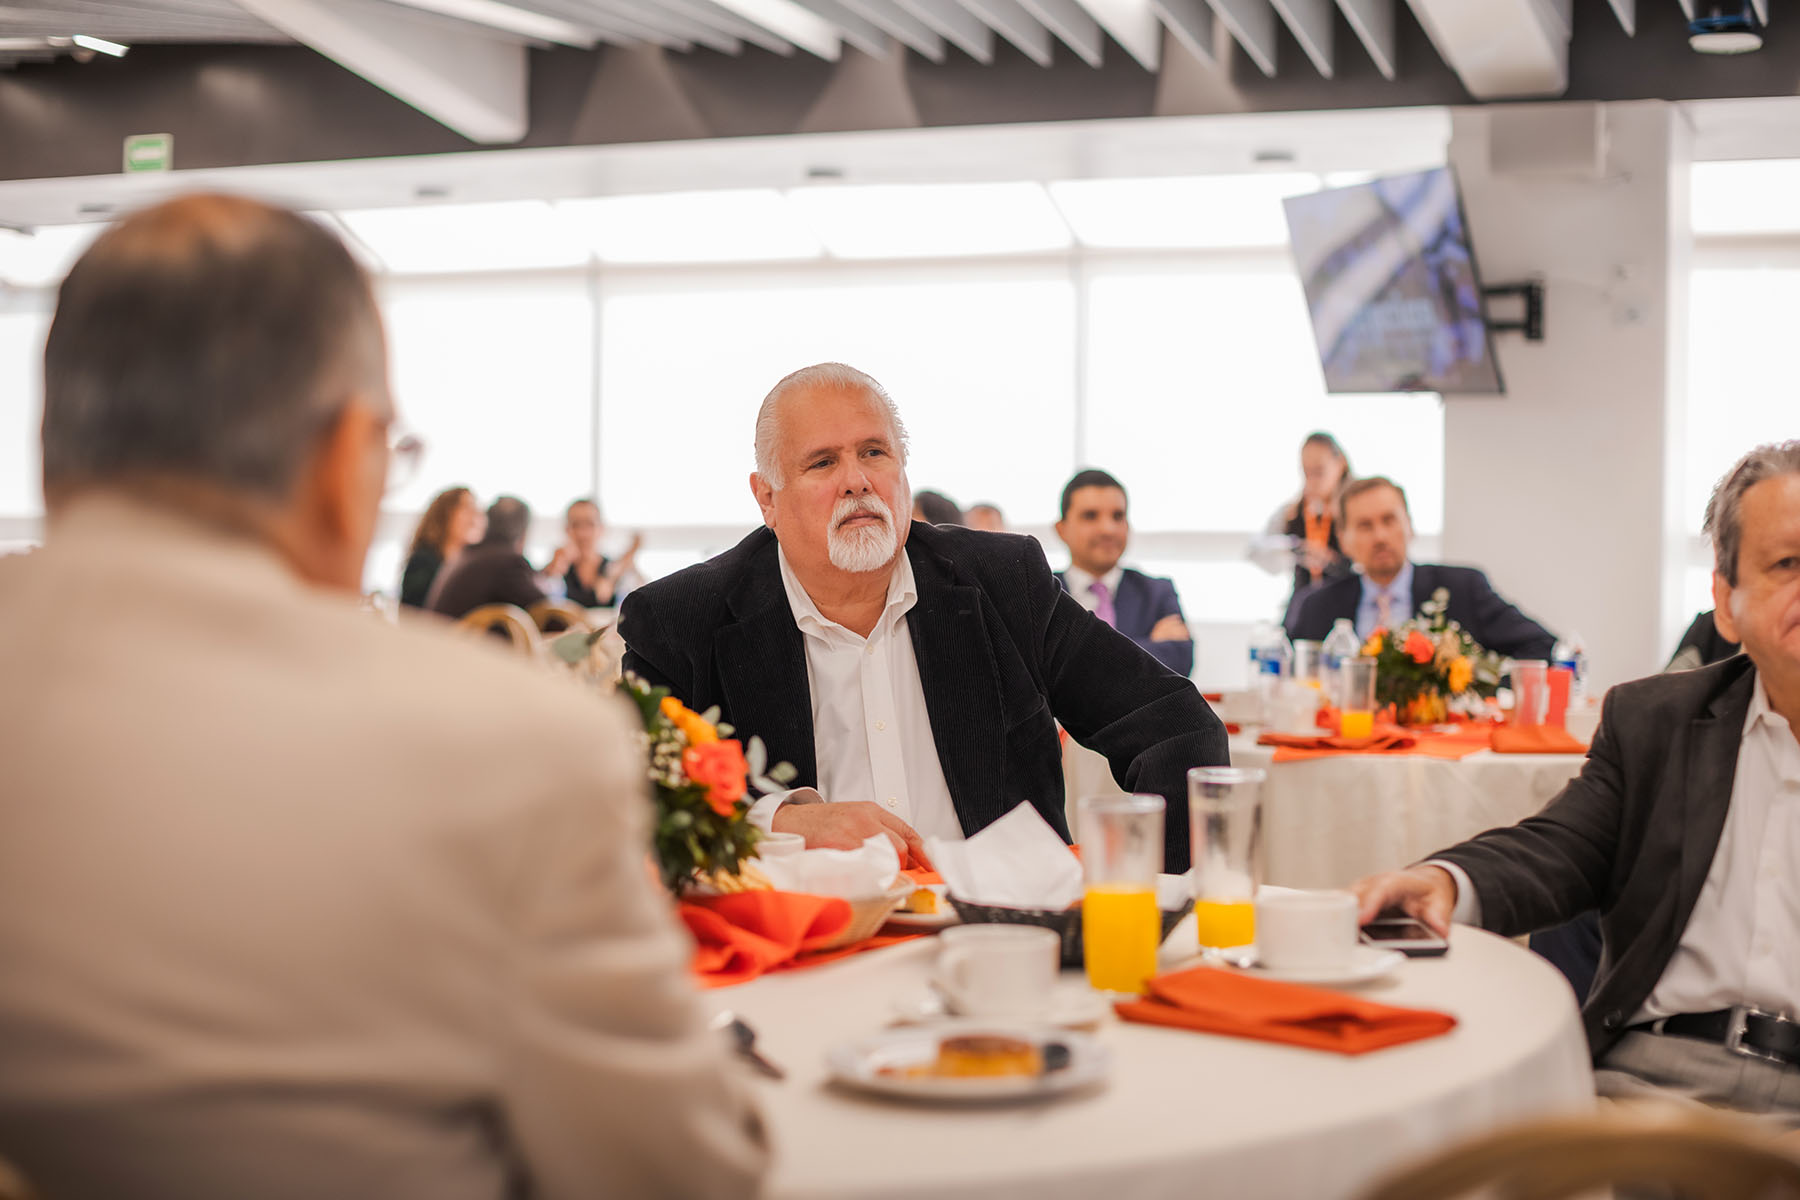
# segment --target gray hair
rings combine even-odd
[[[501,495],[487,509],[487,526],[486,541],[517,547],[521,546],[529,530],[532,517],[530,507],[523,501],[510,495]]]
[[[892,428],[896,452],[902,465],[907,461],[908,435],[893,400],[879,382],[867,374],[843,363],[827,362],[806,367],[791,373],[778,382],[762,400],[755,426],[755,470],[772,489],[781,490],[785,485],[784,471],[777,457],[779,430],[778,405],[789,394],[813,388],[865,392],[883,405]]]
[[[64,279],[44,353],[43,480],[47,499],[91,486],[158,480],[193,482],[283,500],[322,432],[337,418],[354,392],[363,392],[384,417],[390,412],[382,327],[367,276],[334,234],[297,213],[244,198],[204,194],[181,197],[128,216],[97,239]]]
[[[1800,472],[1800,439],[1758,446],[1738,461],[1717,484],[1708,505],[1703,529],[1714,544],[1715,569],[1731,587],[1736,587],[1742,538],[1742,504],[1745,494],[1755,485],[1767,479]]]

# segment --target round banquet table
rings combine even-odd
[[[870,1034],[889,1022],[895,1000],[923,991],[936,949],[928,938],[710,993],[758,1029],[758,1049],[788,1071],[786,1080],[757,1082],[777,1152],[765,1195],[776,1200],[1056,1200],[1133,1200],[1201,1195],[1246,1200],[1334,1200],[1351,1197],[1398,1163],[1515,1120],[1592,1107],[1592,1074],[1572,992],[1556,970],[1518,945],[1477,930],[1457,926],[1446,958],[1409,960],[1392,976],[1359,992],[1369,1000],[1450,1011],[1460,1024],[1448,1035],[1355,1057],[1121,1021],[1109,1013],[1096,1035],[1114,1055],[1111,1076],[1104,1088],[1013,1107],[933,1106],[860,1096],[827,1083],[824,1058],[828,1046]],[[1165,944],[1165,960],[1180,960],[1195,937],[1190,915]]]
[[[1233,735],[1230,743],[1233,765],[1269,767],[1263,790],[1266,882],[1296,888],[1341,888],[1368,874],[1403,867],[1490,828],[1512,824],[1541,810],[1580,770],[1586,758],[1579,754],[1497,754],[1484,748],[1458,760],[1399,754],[1341,755],[1275,764],[1270,748],[1256,745],[1254,734]]]

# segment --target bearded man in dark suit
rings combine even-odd
[[[905,431],[892,400],[874,379],[847,366],[828,362],[783,378],[763,401],[756,428],[756,471],[749,479],[766,525],[720,556],[636,590],[621,607],[620,633],[627,645],[623,668],[671,691],[696,711],[718,706],[725,720],[798,769],[795,789],[760,800],[751,819],[769,830],[800,832],[810,846],[849,848],[882,834],[915,860],[923,856],[923,837],[964,838],[1026,802],[1067,840],[1058,722],[1078,742],[1104,755],[1125,790],[1165,796],[1166,870],[1189,866],[1186,771],[1229,761],[1223,726],[1188,682],[1083,608],[1061,588],[1033,538],[912,522]]]

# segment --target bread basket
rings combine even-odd
[[[819,945],[816,949],[836,949],[861,941],[875,934],[892,914],[917,888],[908,878],[903,877],[885,892],[862,898],[845,898],[850,908],[851,920],[844,930],[829,941]]]

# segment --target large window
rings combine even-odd
[[[42,511],[40,473],[39,434],[42,406],[42,355],[49,322],[48,313],[36,305],[22,305],[12,310],[0,309],[0,521],[39,517]],[[27,527],[20,521],[16,529],[0,535],[0,543],[9,543],[23,537]]]

